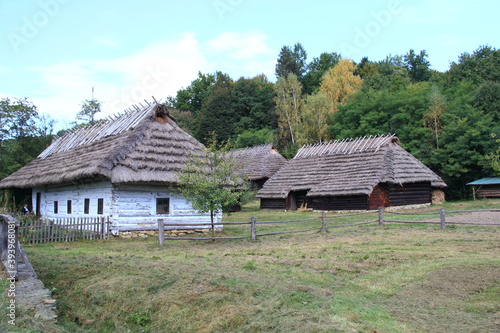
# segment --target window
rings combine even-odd
[[[36,206],[35,213],[38,217],[39,216],[41,215],[41,192],[37,192],[36,195]]]
[[[169,198],[157,198],[156,201],[156,214],[169,214]]]
[[[89,214],[90,210],[90,199],[86,198],[84,200],[84,214]]]
[[[54,201],[54,206],[53,208],[54,214],[58,214],[58,201]]]
[[[72,214],[72,200],[67,200],[67,214]]]
[[[103,215],[101,214],[103,214],[104,206],[104,200],[103,198],[99,198],[98,200],[97,207],[97,214]]]

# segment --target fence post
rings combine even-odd
[[[324,211],[323,210],[321,218],[322,220],[322,226],[321,231],[322,233],[326,233],[327,231],[327,227],[326,229],[327,224],[326,219],[326,212]]]
[[[255,240],[257,239],[256,232],[256,219],[255,217],[251,217],[251,240]]]
[[[440,219],[441,229],[445,229],[446,228],[445,217],[445,213],[444,208],[441,208],[440,211]]]
[[[158,230],[159,244],[160,246],[164,246],[165,239],[165,235],[164,220],[162,219],[158,219]]]
[[[379,226],[384,226],[384,207],[379,207],[378,210],[378,222]]]

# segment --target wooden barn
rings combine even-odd
[[[189,203],[175,190],[177,172],[183,168],[191,155],[200,153],[203,145],[180,128],[165,106],[155,103],[143,107],[129,110],[120,117],[101,121],[92,126],[88,126],[72,131],[57,139],[33,161],[0,182],[0,188],[19,188],[32,189],[32,205],[34,212],[44,217],[53,218],[99,216],[109,216],[112,230],[148,230],[157,228],[157,221],[160,217],[168,223],[210,222],[210,215],[194,211]],[[219,214],[216,221],[220,222],[221,217]]]
[[[238,168],[237,172],[242,176],[245,177],[251,181],[255,189],[261,189],[265,182],[272,176],[282,167],[286,164],[286,160],[277,150],[272,144],[266,144],[252,147],[234,150],[229,154],[237,160]]]
[[[466,184],[472,186],[474,201],[478,198],[500,198],[500,177],[486,177]]]
[[[316,210],[365,210],[383,207],[431,203],[433,191],[446,186],[442,179],[400,146],[398,138],[392,135],[365,138],[349,139],[306,146],[301,148],[296,156],[267,181],[257,195],[261,200],[261,209],[294,210],[301,207],[305,207]]]

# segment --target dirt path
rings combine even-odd
[[[483,211],[479,212],[473,212],[463,213],[451,215],[446,215],[446,223],[461,223],[484,224],[500,224],[500,211]],[[434,222],[438,222],[441,220],[438,218],[433,218],[428,220]]]

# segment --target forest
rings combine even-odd
[[[176,95],[166,97],[166,103],[182,128],[204,144],[214,136],[218,142],[229,142],[235,149],[267,143],[274,143],[282,155],[290,159],[302,145],[332,140],[382,134],[397,134],[403,147],[442,177],[447,184],[446,195],[449,200],[469,198],[472,194],[466,183],[480,178],[500,175],[500,51],[488,45],[460,54],[445,73],[432,70],[427,52],[410,50],[405,55],[389,55],[383,60],[374,61],[365,57],[356,63],[334,52],[326,52],[308,61],[307,51],[299,42],[292,46],[283,46],[277,58],[273,81],[264,75],[234,79],[222,72],[199,73],[190,85],[179,90]],[[54,121],[38,113],[37,107],[27,98],[19,99],[0,99],[0,178],[7,176],[35,158],[52,141]],[[78,119],[91,122],[101,105],[93,100],[84,102]]]

